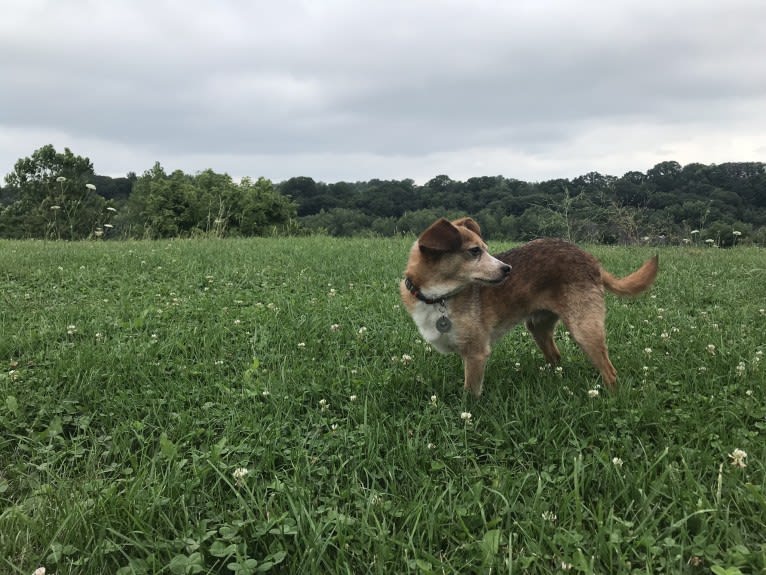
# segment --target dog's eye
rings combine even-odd
[[[471,255],[472,256],[477,258],[481,256],[483,250],[479,247],[473,247],[468,250]]]

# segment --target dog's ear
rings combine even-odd
[[[426,254],[432,254],[441,253],[458,250],[462,244],[462,238],[458,229],[446,219],[442,218],[434,223],[422,233],[418,240],[418,244],[421,251]]]
[[[469,217],[465,217],[452,221],[453,225],[457,226],[461,226],[466,228],[472,231],[481,237],[481,230],[479,225],[476,221]]]

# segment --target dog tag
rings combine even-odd
[[[441,333],[446,333],[450,330],[452,326],[451,322],[447,316],[443,315],[437,320],[436,325],[437,330]]]

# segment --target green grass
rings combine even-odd
[[[631,301],[608,296],[608,335],[612,360],[621,376],[619,393],[588,395],[600,385],[596,372],[562,330],[557,333],[564,369],[550,370],[522,328],[511,332],[491,357],[482,399],[463,394],[460,359],[431,352],[398,302],[398,285],[409,241],[301,238],[104,243],[0,242],[0,572],[29,574],[40,565],[57,574],[308,573],[671,573],[754,573],[766,570],[766,259],[759,249],[660,249],[661,273],[651,293]],[[648,248],[596,248],[591,249],[616,275],[630,272],[652,253]],[[746,468],[733,467],[729,456],[737,448],[747,452]]]

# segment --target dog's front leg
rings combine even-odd
[[[463,356],[464,370],[464,389],[472,393],[475,397],[479,397],[482,392],[484,373],[485,368],[489,355],[489,351],[484,352],[475,352],[469,355]]]

